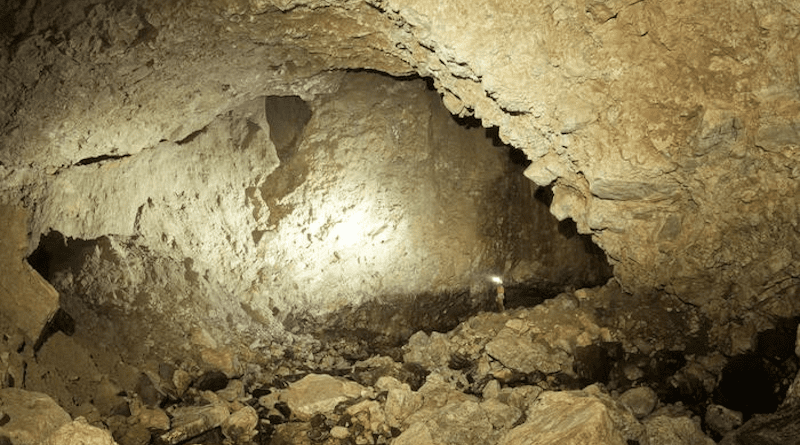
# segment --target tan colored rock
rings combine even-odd
[[[797,336],[795,348],[795,353],[799,358],[800,356],[800,324],[797,329]]]
[[[160,440],[168,444],[173,445],[181,442],[210,430],[219,426],[230,416],[230,412],[228,408],[222,405],[207,405],[205,406],[200,406],[180,407],[172,410],[171,414],[173,419],[170,431],[165,433],[160,436]]]
[[[156,430],[165,431],[170,429],[171,423],[170,418],[165,411],[159,408],[150,408],[139,403],[134,403],[131,410],[133,423],[136,423],[149,430]]]
[[[347,438],[350,434],[348,429],[342,426],[335,426],[331,428],[330,435],[330,436],[336,439],[343,439]]]
[[[420,422],[421,423],[416,423],[411,426],[393,441],[393,445],[440,445],[439,442],[434,442],[429,429],[424,423]]]
[[[450,1],[432,4],[417,0],[374,1],[394,22],[411,24],[394,35],[397,55],[424,72],[435,73],[437,90],[459,99],[451,111],[478,116],[484,124],[499,125],[502,139],[524,150],[533,162],[526,174],[541,185],[554,183],[555,196],[550,210],[560,219],[573,218],[581,232],[592,232],[616,265],[615,274],[627,290],[648,290],[659,284],[699,305],[727,297],[730,284],[738,284],[734,305],[750,306],[749,300],[775,298],[791,286],[799,264],[782,251],[788,243],[796,247],[798,241],[780,227],[797,227],[798,160],[796,156],[798,99],[794,91],[797,69],[793,51],[760,52],[750,49],[766,38],[776,49],[794,47],[797,36],[784,31],[800,14],[782,3],[745,2],[732,9],[727,1],[716,1],[666,5],[626,4],[564,5],[547,13],[533,13],[528,3],[480,3],[491,15],[463,13],[461,3]],[[718,18],[737,29],[737,56],[719,56],[713,49],[731,36]],[[675,25],[689,18],[708,25],[687,33]],[[770,166],[757,173],[749,167],[761,161]],[[724,321],[726,313],[708,310],[713,317]],[[529,29],[536,29],[536,44],[530,44]],[[708,73],[708,77],[687,75],[688,71]],[[503,39],[486,39],[492,35],[503,35]],[[500,17],[514,17],[514,24]]]
[[[383,408],[377,401],[371,400],[365,400],[347,408],[346,413],[352,416],[354,420],[362,424],[368,430],[374,433],[379,434],[384,432],[388,432],[387,418]]]
[[[109,431],[89,425],[85,418],[79,417],[73,421],[65,424],[60,427],[43,441],[42,440],[41,445],[117,445]]]
[[[223,389],[215,392],[219,397],[227,402],[233,402],[238,400],[244,397],[245,393],[244,385],[242,381],[237,379],[229,380],[227,387]]]
[[[256,428],[258,424],[258,415],[254,408],[249,406],[245,406],[232,414],[222,423],[221,427],[223,435],[234,444],[248,444],[253,437],[257,434]]]
[[[77,277],[61,276],[65,288],[115,308],[140,309],[143,314],[169,314],[179,333],[197,323],[258,329],[277,336],[281,319],[296,310],[330,312],[379,293],[415,295],[421,282],[441,290],[463,289],[472,271],[509,267],[514,277],[534,276],[533,272],[563,270],[566,276],[582,276],[586,269],[547,267],[540,259],[571,265],[577,242],[522,258],[507,258],[521,237],[539,231],[522,227],[500,242],[498,218],[477,224],[473,215],[487,215],[469,201],[489,203],[491,197],[469,195],[478,179],[468,172],[485,171],[491,156],[455,136],[442,139],[470,149],[440,157],[414,149],[421,136],[446,134],[428,122],[449,122],[450,116],[429,119],[415,106],[426,93],[414,95],[387,80],[381,89],[345,106],[320,98],[337,90],[349,94],[342,69],[367,68],[396,75],[418,74],[429,78],[448,111],[498,129],[498,138],[520,149],[533,161],[525,174],[539,185],[551,185],[554,195],[549,211],[560,219],[571,219],[607,252],[623,290],[646,294],[658,288],[697,307],[718,326],[758,308],[747,330],[757,330],[776,316],[794,315],[800,269],[798,230],[800,161],[797,156],[800,101],[797,94],[796,27],[800,14],[791,2],[696,0],[679,3],[628,2],[476,1],[375,0],[342,2],[305,1],[94,4],[83,8],[67,1],[30,11],[27,2],[12,3],[3,14],[11,18],[0,51],[5,88],[0,91],[0,200],[5,203],[34,202],[29,251],[50,227],[74,238],[93,239],[112,234],[108,241],[123,246],[137,236],[134,247],[103,249]],[[293,182],[309,163],[292,161],[294,147],[270,140],[274,125],[258,114],[224,117],[253,98],[274,95],[319,102],[313,114],[328,117],[353,133],[315,131],[336,126],[319,119],[301,155],[329,162],[301,186]],[[469,233],[476,226],[489,231],[490,242],[464,244],[458,252],[417,256],[417,245],[452,244],[449,235]],[[413,205],[391,212],[394,195],[362,181],[364,176],[387,181],[410,175]],[[749,345],[747,331],[734,335],[722,328],[709,330],[712,342],[737,350]],[[344,233],[353,225],[365,230],[368,248],[353,249]],[[425,192],[455,184],[470,185],[431,200]],[[401,215],[422,208],[432,217],[420,224]],[[437,207],[451,200],[466,211],[458,217]],[[127,313],[121,318],[138,327],[153,320]],[[275,265],[290,265],[283,279],[274,280]],[[335,175],[344,187],[332,190],[323,184]],[[354,199],[383,197],[373,208]],[[179,342],[177,334],[163,340],[166,351]],[[530,194],[534,186],[517,184],[514,193]],[[25,329],[35,334],[45,310]],[[403,107],[387,99],[395,94],[405,98]],[[137,302],[136,295],[153,295],[152,302]],[[280,194],[262,193],[284,183]],[[400,154],[376,150],[389,145]],[[138,187],[145,176],[153,188]],[[359,155],[347,149],[370,147]],[[319,201],[304,208],[307,196]]]
[[[492,379],[485,385],[482,391],[482,395],[485,400],[491,399],[497,397],[500,392],[500,385],[498,381],[494,379]]]
[[[5,388],[0,390],[0,409],[9,416],[8,422],[0,427],[0,434],[11,439],[12,443],[22,445],[35,445],[46,439],[63,425],[68,424],[72,420],[68,413],[46,394],[24,390],[17,388]]]
[[[310,374],[302,379],[291,384],[280,396],[281,400],[286,402],[291,410],[293,416],[300,420],[308,421],[314,414],[332,412],[336,405],[344,401],[360,397],[365,389],[359,384],[327,375]]]
[[[624,445],[626,441],[612,420],[607,407],[596,398],[578,396],[569,392],[544,392],[532,405],[527,413],[527,421],[504,435],[498,443],[502,445],[543,445],[547,444],[576,445],[580,444],[591,445]]]
[[[390,427],[400,428],[405,425],[404,421],[422,407],[423,403],[423,398],[421,394],[410,390],[407,384],[402,386],[389,389],[384,407],[387,422]]]
[[[404,439],[399,443],[408,443],[412,440],[418,440],[422,443],[444,444],[485,443],[492,443],[496,438],[493,430],[493,426],[486,411],[481,408],[480,404],[473,400],[455,401],[437,409],[422,409],[418,415],[413,416],[409,419],[410,427],[397,440]]]
[[[179,396],[183,395],[190,385],[192,381],[191,375],[185,371],[181,369],[176,369],[173,375],[172,380],[177,392]]]
[[[360,73],[329,79],[330,94],[285,98],[256,94],[230,99],[224,111],[214,102],[207,104],[215,113],[196,120],[196,115],[152,141],[152,134],[132,137],[109,158],[94,155],[87,140],[81,153],[73,149],[59,174],[42,176],[41,206],[32,222],[32,245],[52,230],[66,237],[67,248],[56,242],[41,249],[66,250],[66,259],[54,269],[54,283],[71,304],[103,308],[100,318],[114,318],[101,326],[115,326],[106,336],[159,357],[186,354],[185,332],[200,350],[200,363],[232,374],[238,372],[235,343],[247,332],[258,332],[258,338],[282,338],[283,320],[309,314],[320,318],[340,311],[351,312],[379,298],[391,298],[400,310],[366,310],[366,326],[388,336],[407,335],[415,329],[483,308],[482,291],[489,287],[487,271],[496,270],[511,282],[536,281],[547,287],[606,281],[609,271],[601,254],[587,252],[582,239],[561,234],[547,207],[535,197],[535,185],[520,175],[522,168],[509,162],[509,147],[496,147],[483,128],[467,129],[455,122],[422,80],[400,82],[378,74]],[[415,310],[413,296],[431,292],[437,304],[423,314]],[[99,139],[119,137],[98,129],[89,131]],[[139,328],[143,323],[154,328],[158,341]],[[501,202],[517,202],[520,209],[509,213]]]
[[[28,247],[28,226],[29,214],[27,210],[17,206],[0,204],[0,217],[4,221],[0,230],[0,268],[3,272],[0,276],[0,305],[3,309],[2,315],[9,319],[10,323],[19,328],[33,342],[38,341],[42,330],[59,308],[58,292],[25,261]]]
[[[496,398],[482,401],[480,404],[481,409],[486,412],[489,420],[496,430],[508,430],[519,420],[523,412],[519,409],[501,402]]]
[[[522,412],[527,412],[528,409],[544,390],[540,386],[526,385],[510,388],[503,388],[498,395],[498,400],[509,405],[517,408]]]
[[[554,373],[561,370],[562,363],[553,359],[559,355],[542,341],[534,341],[529,333],[522,333],[510,328],[505,328],[500,331],[495,339],[486,345],[486,352],[509,368],[525,373],[530,373],[538,370],[547,374]],[[567,361],[567,356],[562,353],[563,359]]]
[[[715,442],[704,434],[697,423],[686,417],[655,416],[645,420],[644,423],[647,433],[649,443],[653,445],[713,445]]]

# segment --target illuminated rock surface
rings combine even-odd
[[[115,410],[114,386],[132,392],[144,374],[165,400],[189,390],[191,379],[211,370],[252,383],[310,368],[339,373],[375,352],[417,360],[383,369],[395,377],[416,374],[414,392],[426,380],[421,371],[448,365],[465,375],[471,365],[492,379],[486,394],[497,394],[515,384],[538,385],[562,371],[581,386],[597,380],[650,382],[649,371],[673,375],[675,386],[655,391],[662,403],[671,404],[676,394],[702,387],[701,415],[710,402],[750,415],[775,408],[797,371],[796,356],[771,334],[795,333],[800,306],[800,171],[799,10],[792,1],[560,1],[274,0],[188,2],[75,0],[59,2],[13,0],[0,6],[0,194],[3,230],[1,386],[42,386],[74,415],[104,381],[103,416]],[[566,289],[571,297],[547,308],[574,330],[552,330],[546,339],[527,314],[494,327],[495,290],[489,276],[503,276],[508,308],[531,305]],[[750,392],[715,394],[755,375],[779,376],[776,386],[764,385],[760,403],[743,401]],[[466,319],[479,333],[453,351],[445,332]],[[650,430],[696,433],[690,420],[659,420],[641,420]],[[477,425],[500,425],[483,409],[464,399]],[[416,425],[414,439],[438,441],[436,427]],[[145,438],[150,430],[132,421],[127,438]],[[284,430],[323,434],[319,426],[285,425]],[[494,433],[464,431],[470,441],[500,437]],[[378,414],[366,408],[362,424]],[[25,257],[50,286],[22,262]]]

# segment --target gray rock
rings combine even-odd
[[[706,424],[713,430],[721,435],[725,435],[735,429],[741,427],[743,420],[743,416],[741,412],[732,410],[720,405],[713,404],[709,404],[706,410],[705,417]]]
[[[633,388],[623,393],[619,398],[619,402],[628,407],[638,419],[642,419],[651,413],[655,407],[658,401],[657,395],[650,387],[641,387]]]

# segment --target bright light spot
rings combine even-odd
[[[500,276],[492,276],[491,279],[494,283],[501,284],[504,282]]]
[[[331,234],[334,240],[338,242],[340,246],[350,247],[366,241],[364,232],[370,222],[369,217],[362,212],[354,212],[344,221],[336,225]]]

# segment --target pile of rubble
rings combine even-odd
[[[562,294],[538,306],[473,316],[448,333],[417,332],[395,354],[366,357],[335,356],[342,348],[321,348],[316,339],[293,347],[309,354],[285,354],[283,363],[270,370],[247,365],[239,376],[213,370],[195,374],[179,366],[161,364],[156,371],[142,371],[134,388],[122,388],[108,376],[77,375],[73,378],[96,381],[96,393],[72,407],[75,420],[49,396],[17,388],[25,376],[14,376],[13,353],[3,353],[3,388],[0,394],[0,443],[25,444],[238,444],[504,444],[712,444],[718,439],[733,445],[763,433],[765,423],[773,436],[783,434],[787,444],[795,440],[797,381],[776,413],[764,416],[745,414],[738,412],[705,399],[693,403],[685,388],[699,385],[701,394],[712,394],[728,360],[719,353],[696,356],[666,352],[626,338],[619,329],[600,326],[586,290]],[[686,402],[674,401],[674,392],[684,392]]]

